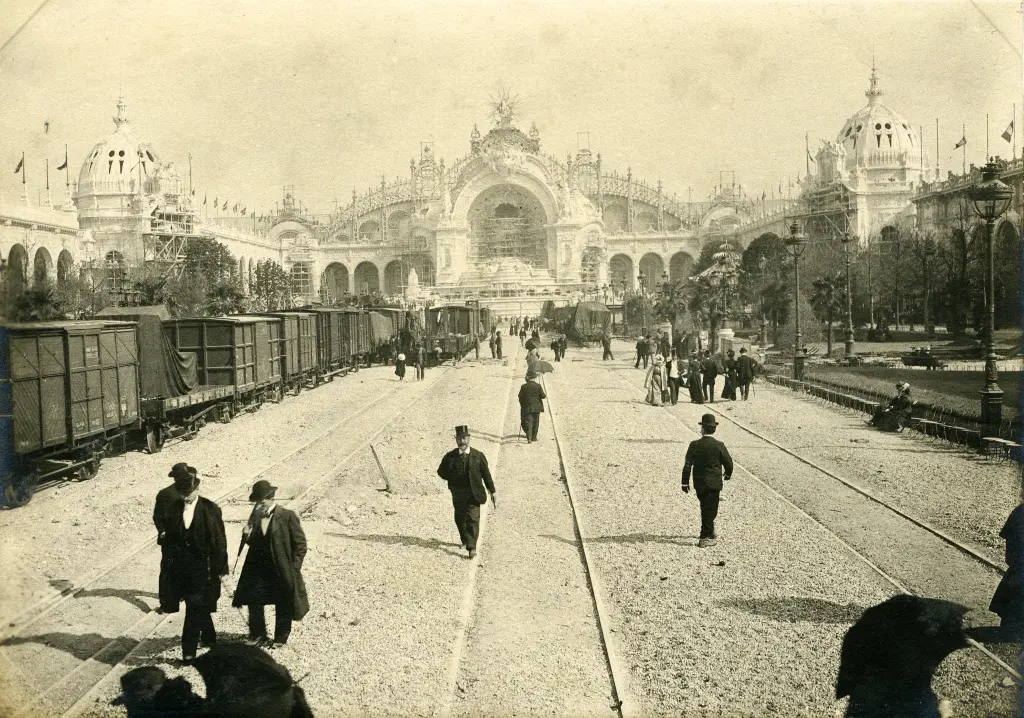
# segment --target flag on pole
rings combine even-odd
[[[195,191],[193,188],[191,191],[191,196],[195,196]]]
[[[1013,120],[1006,129],[1001,135],[1004,140],[1008,142],[1008,143],[1012,141],[1013,136],[1014,132],[1014,126],[1015,120]]]
[[[966,145],[967,144],[967,140],[965,136],[963,136],[956,144],[954,147],[954,150]]]
[[[238,211],[238,203],[235,203],[232,209],[233,213],[237,213]]]
[[[63,163],[58,168],[57,166],[57,170],[64,170],[67,166],[68,162],[67,151],[66,149],[65,155],[65,159]]]
[[[245,216],[246,214],[246,209],[247,208],[243,207],[240,213],[241,215]]]
[[[225,201],[222,208],[223,210],[227,210],[228,206],[228,200],[225,200]]]
[[[205,192],[204,195],[203,205],[205,205],[207,204],[208,196]]]
[[[762,196],[762,202],[766,199],[767,195],[765,191],[763,191]]]
[[[47,134],[49,129],[50,124],[48,120],[44,122],[44,134]]]
[[[14,171],[15,175],[16,174],[22,170],[24,162],[24,154],[23,157],[19,161]]]

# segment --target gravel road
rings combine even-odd
[[[567,369],[548,380],[569,462],[583,489],[582,509],[596,535],[588,536],[613,614],[612,628],[630,665],[632,688],[641,715],[831,715],[842,708],[832,698],[842,636],[864,609],[893,594],[891,585],[853,555],[836,537],[739,471],[723,493],[718,546],[703,550],[695,548],[699,517],[696,498],[679,493],[679,476],[687,442],[697,437],[659,409],[643,404],[642,375],[624,361],[602,363],[596,350],[579,350]],[[961,651],[942,664],[936,685],[962,715],[1010,715],[1014,691],[1001,685],[1003,675],[972,651]],[[738,464],[746,465],[745,440],[732,437],[724,426],[722,439],[729,441]],[[686,423],[696,427],[702,407],[680,404]],[[573,410],[584,396],[592,411]],[[779,471],[779,464],[764,460],[764,471]],[[596,435],[616,439],[595,442]]]

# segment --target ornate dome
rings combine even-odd
[[[123,97],[118,99],[117,116],[112,119],[116,129],[112,135],[94,146],[83,163],[78,177],[78,195],[96,192],[113,193],[132,193],[137,191],[137,184],[140,178],[145,183],[153,178],[162,163],[151,145],[138,139],[130,125]]]
[[[877,70],[873,66],[869,88],[865,93],[868,98],[868,105],[848,119],[837,136],[836,143],[845,150],[847,170],[853,171],[856,167],[884,164],[906,164],[919,165],[921,148],[920,137],[908,121],[882,103],[880,99],[884,93],[878,86]]]

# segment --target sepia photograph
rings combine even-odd
[[[1017,0],[1,0],[0,5],[0,592],[0,715],[13,718],[372,717],[1014,718],[1024,714],[1024,436],[1021,417],[1024,172],[1024,3]]]

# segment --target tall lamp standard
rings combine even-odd
[[[799,270],[799,260],[807,244],[807,237],[802,233],[799,224],[794,221],[790,228],[790,234],[785,243],[788,251],[794,257],[795,273],[794,295],[795,319],[794,356],[793,363],[794,379],[802,382],[804,370],[804,362],[799,307],[799,293],[800,289]]]
[[[997,437],[1001,421],[1002,390],[998,386],[997,358],[994,345],[995,302],[994,291],[994,226],[997,219],[1008,209],[1012,196],[1012,190],[998,179],[998,166],[991,161],[983,168],[982,181],[968,189],[968,195],[976,211],[986,224],[986,302],[987,306],[985,334],[985,385],[981,393],[981,406],[982,422],[986,437]]]
[[[642,320],[641,335],[646,329],[646,290],[645,283],[646,277],[642,271],[639,271],[638,277],[640,292],[642,315]]]
[[[845,359],[851,364],[855,359],[855,344],[852,314],[852,293],[851,270],[851,245],[858,241],[857,236],[845,231],[840,238],[843,244],[844,250],[846,281],[846,317],[845,340]]]
[[[767,257],[762,255],[758,263],[761,281],[761,302],[760,331],[758,341],[763,350],[767,345],[767,318],[765,310],[765,299],[764,295],[768,262]]]

